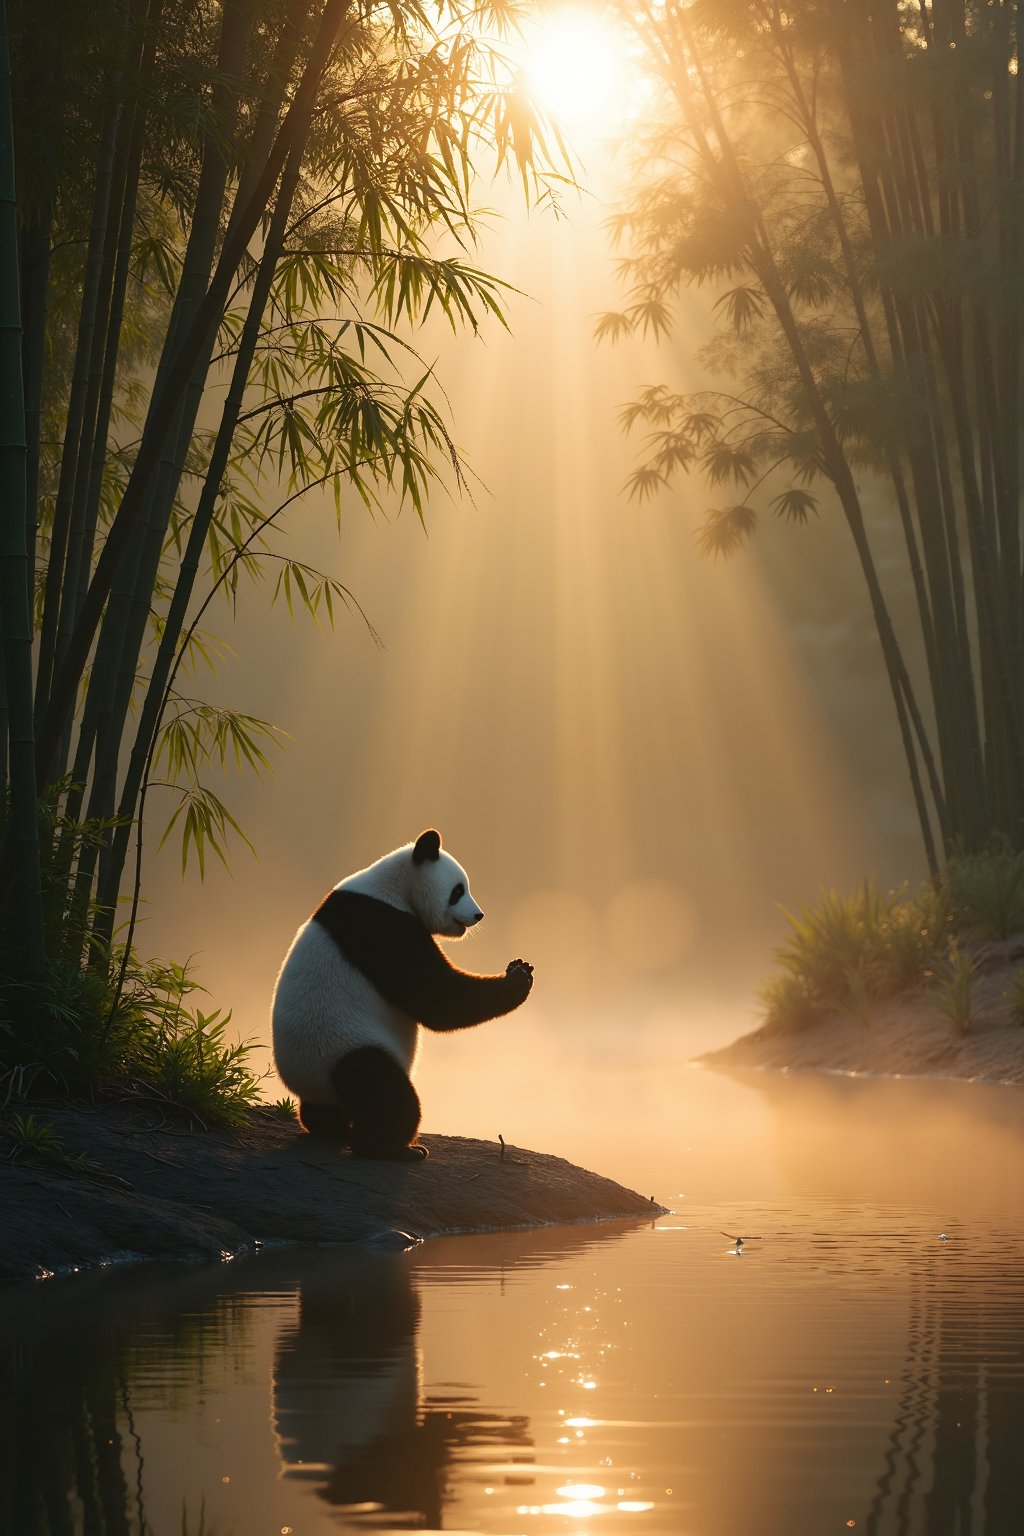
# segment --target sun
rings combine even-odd
[[[541,17],[530,31],[523,67],[531,93],[538,103],[571,133],[613,125],[621,110],[627,79],[622,38],[609,18],[581,5],[564,6]]]

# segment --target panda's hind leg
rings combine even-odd
[[[413,1144],[420,1122],[420,1103],[415,1090],[405,1071],[387,1051],[374,1047],[364,1047],[348,1053],[337,1062],[331,1073],[331,1082],[341,1110],[351,1125],[351,1146],[354,1157],[412,1161],[427,1157],[427,1148]]]
[[[299,1120],[308,1133],[318,1138],[327,1139],[347,1145],[351,1138],[351,1124],[348,1116],[342,1108],[335,1104],[321,1104],[302,1100],[299,1105]]]

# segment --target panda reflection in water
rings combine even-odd
[[[420,1025],[439,1032],[465,1028],[508,1013],[525,1001],[533,984],[533,967],[520,958],[509,962],[504,975],[479,976],[452,966],[431,936],[459,939],[484,916],[470,894],[466,871],[442,848],[439,832],[428,829],[415,840],[341,881],[297,932],[277,977],[272,1008],[274,1063],[283,1082],[300,1099],[300,1118],[307,1132],[349,1144],[354,1156],[412,1161],[428,1155],[415,1140],[420,1121],[420,1102],[410,1079],[417,1052]]]

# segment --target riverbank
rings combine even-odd
[[[1021,973],[1024,943],[1020,938],[986,946],[979,951],[970,989],[970,1025],[963,1031],[956,1030],[928,990],[904,993],[874,1004],[858,1018],[849,1012],[832,1014],[799,1031],[768,1023],[725,1047],[698,1058],[704,1065],[748,1070],[821,1071],[900,1077],[935,1078],[998,1084],[1024,1084],[1024,1028],[1016,1021],[1008,992]]]
[[[18,1148],[18,1156],[0,1163],[0,1283],[36,1279],[108,1265],[157,1259],[222,1260],[270,1243],[351,1243],[401,1247],[413,1240],[447,1234],[662,1214],[662,1208],[641,1195],[557,1157],[506,1146],[458,1137],[424,1135],[430,1158],[418,1164],[360,1161],[325,1142],[318,1142],[269,1108],[252,1109],[241,1129],[196,1130],[148,1106],[71,1107],[45,1103],[30,1108],[35,1123],[52,1126],[63,1163],[12,1139],[13,1110],[0,1113],[0,1157]]]

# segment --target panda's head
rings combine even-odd
[[[440,834],[432,829],[423,832],[411,848],[412,876],[409,886],[409,901],[416,915],[432,934],[459,939],[483,918],[483,913],[472,898],[466,873],[450,855],[442,851]]]

